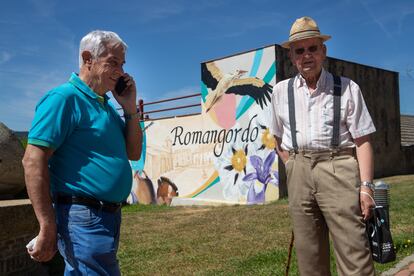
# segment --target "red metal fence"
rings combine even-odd
[[[196,115],[201,113],[201,104],[200,99],[201,93],[192,94],[176,97],[164,99],[159,100],[151,102],[144,102],[141,98],[138,102],[137,109],[141,114],[141,120],[154,120],[185,116]],[[190,98],[197,98],[199,103],[193,103],[182,105],[172,105],[174,101],[185,99],[189,99]],[[147,110],[147,106],[155,106],[161,104],[165,104],[172,107],[152,109]],[[200,111],[196,112],[188,112],[188,110],[195,107],[200,107]],[[171,115],[171,111],[179,110],[183,112],[182,113]],[[158,114],[163,113],[164,115],[157,117],[152,117],[152,114]],[[119,111],[122,108],[118,108]]]

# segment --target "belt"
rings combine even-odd
[[[93,208],[107,212],[114,213],[118,211],[122,207],[122,203],[112,203],[98,200],[93,198],[77,196],[63,195],[58,195],[54,197],[54,201],[55,203],[64,204],[76,204],[88,206]]]
[[[289,155],[297,155],[295,154],[306,156],[304,157],[319,156],[334,156],[351,155],[355,156],[355,148],[344,148],[342,149],[338,149],[318,150],[299,150],[296,152],[293,150],[289,150]]]

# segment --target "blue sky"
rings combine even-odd
[[[402,114],[414,114],[414,55],[412,51],[414,39],[414,1],[395,0],[391,1],[359,0],[330,1],[220,0],[191,1],[185,0],[120,1],[91,0],[87,1],[18,0],[3,2],[0,14],[0,82],[1,86],[0,101],[0,121],[15,130],[29,130],[36,103],[45,92],[67,80],[72,72],[78,72],[78,45],[81,38],[91,30],[102,29],[116,31],[129,46],[125,68],[136,79],[139,97],[147,101],[199,92],[200,74],[200,62],[275,43],[279,44],[287,39],[290,27],[296,18],[306,15],[313,17],[318,23],[322,32],[333,37],[327,44],[328,56],[399,72],[400,82],[400,108]]]

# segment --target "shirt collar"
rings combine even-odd
[[[79,78],[78,74],[74,73],[72,73],[70,78],[69,81],[72,84],[82,92],[86,95],[101,102],[107,102],[109,98],[105,93],[102,97],[95,92],[84,82]]]
[[[318,90],[326,85],[326,81],[327,75],[326,70],[323,68],[322,68],[320,77],[319,78],[317,82],[316,90]],[[303,86],[306,85],[306,82],[302,75],[299,73],[298,72],[296,86],[298,88]]]

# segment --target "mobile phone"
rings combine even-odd
[[[116,86],[115,84],[115,88],[114,90],[116,94],[117,92],[117,95],[122,95],[125,91],[127,86],[125,80],[125,79],[122,75],[117,81]]]

